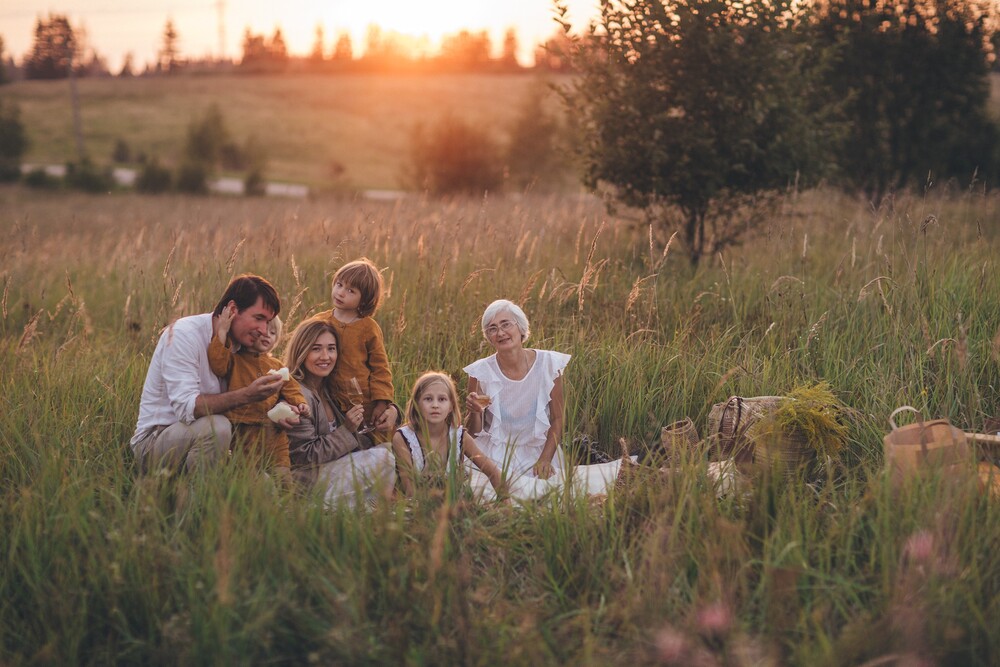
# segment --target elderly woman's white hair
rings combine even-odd
[[[519,306],[508,300],[504,299],[500,299],[491,303],[485,310],[482,317],[482,331],[485,338],[486,336],[486,328],[497,315],[503,312],[509,312],[518,328],[521,335],[522,342],[527,340],[530,333],[529,322],[524,312]]]

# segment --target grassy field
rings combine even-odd
[[[240,143],[253,134],[269,155],[268,174],[271,179],[305,183],[320,189],[332,186],[331,164],[337,163],[346,170],[339,180],[360,189],[400,187],[400,171],[408,153],[410,131],[415,124],[436,122],[446,113],[492,129],[497,139],[502,141],[529,90],[544,83],[528,74],[491,76],[461,75],[421,76],[197,76],[126,79],[85,79],[78,81],[86,149],[97,162],[108,162],[117,139],[124,139],[135,152],[142,151],[172,165],[180,159],[187,125],[214,103],[219,104],[231,133]],[[31,143],[25,162],[61,164],[76,157],[68,81],[25,81],[0,88],[0,96],[20,105]]]
[[[752,241],[692,270],[679,248],[649,244],[648,230],[607,215],[595,200],[567,197],[378,203],[52,194],[0,187],[0,353],[3,365],[0,420],[0,664],[427,664],[722,665],[993,664],[1000,653],[1000,504],[970,486],[933,479],[920,486],[894,490],[882,475],[881,448],[889,411],[904,403],[972,430],[998,411],[998,200],[968,193],[900,196],[878,209],[826,191],[795,194]],[[822,378],[854,412],[848,451],[815,482],[764,480],[719,501],[696,456],[677,474],[595,503],[563,496],[523,509],[474,505],[460,496],[426,493],[409,504],[389,503],[371,513],[327,512],[302,499],[277,495],[267,482],[232,466],[193,480],[136,476],[127,450],[148,360],[160,328],[177,316],[208,310],[232,274],[249,270],[271,277],[283,295],[286,324],[327,306],[329,278],[341,263],[361,254],[384,266],[389,295],[379,315],[394,368],[399,402],[419,372],[436,367],[454,373],[488,351],[478,332],[478,315],[494,297],[517,299],[532,319],[533,345],[574,354],[568,373],[568,438],[583,432],[614,453],[619,436],[637,444],[653,442],[661,425],[690,415],[704,435],[709,407],[731,395],[777,395]]]

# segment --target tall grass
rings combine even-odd
[[[913,488],[893,489],[879,473],[887,414],[903,403],[975,430],[998,405],[998,324],[996,199],[967,193],[900,197],[877,209],[825,191],[795,195],[759,236],[693,270],[679,251],[649,244],[649,230],[608,215],[590,199],[554,198],[369,202],[58,196],[0,189],[0,353],[5,371],[0,382],[0,664],[58,663],[575,664],[847,664],[909,659],[941,664],[989,664],[1000,649],[1000,574],[998,504],[967,485],[936,478]],[[584,432],[614,455],[619,437],[638,447],[654,442],[661,425],[691,415],[704,435],[709,408],[730,395],[780,394],[807,380],[826,380],[854,413],[848,454],[818,482],[766,480],[719,500],[700,460],[687,460],[676,474],[612,494],[603,504],[565,494],[525,508],[479,506],[463,494],[423,491],[412,503],[387,503],[371,513],[325,511],[307,499],[282,494],[249,472],[231,466],[190,478],[136,475],[127,447],[149,358],[159,329],[178,316],[209,310],[232,274],[252,270],[275,281],[288,326],[329,305],[329,280],[339,264],[364,254],[384,267],[388,295],[378,315],[393,364],[398,402],[421,371],[440,367],[464,383],[461,367],[490,351],[479,333],[480,312],[495,297],[520,301],[532,320],[531,345],[573,353],[567,376],[567,437]]]

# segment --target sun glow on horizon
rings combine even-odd
[[[515,30],[522,64],[530,64],[535,45],[549,38],[557,29],[551,0],[382,0],[375,2],[360,0],[283,0],[277,3],[260,0],[69,0],[20,0],[16,9],[0,9],[0,32],[6,44],[5,52],[20,60],[30,48],[36,19],[52,13],[67,15],[73,25],[85,28],[91,45],[116,69],[127,53],[132,53],[138,64],[153,61],[161,44],[164,25],[170,19],[178,32],[181,54],[188,58],[221,57],[239,60],[245,31],[269,36],[280,28],[291,55],[306,56],[314,49],[317,27],[322,29],[326,52],[331,52],[339,34],[350,34],[355,57],[363,54],[368,33],[374,27],[408,55],[430,55],[437,52],[444,38],[465,30],[474,33],[486,31],[497,56],[506,30]],[[575,26],[580,29],[597,14],[598,0],[566,0]]]
[[[498,23],[497,12],[484,3],[449,0],[426,0],[420,3],[409,0],[385,0],[367,6],[365,12],[352,12],[356,15],[349,17],[347,28],[352,32],[364,33],[373,25],[384,31],[415,37],[424,37],[438,44],[444,36],[464,30],[484,29],[493,31],[504,30],[507,26]]]

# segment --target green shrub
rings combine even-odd
[[[142,168],[139,173],[135,184],[135,188],[138,192],[150,194],[158,194],[169,190],[173,184],[173,179],[170,171],[159,163],[158,159],[154,157],[144,163]]]
[[[190,194],[206,194],[208,190],[207,177],[208,179],[208,169],[203,163],[190,161],[183,162],[178,170],[176,181],[176,187],[178,191]]]
[[[65,182],[68,187],[91,193],[106,192],[114,188],[114,180],[110,169],[100,169],[89,160],[85,159],[79,162],[69,162],[66,166]]]
[[[246,169],[250,160],[246,150],[237,143],[233,141],[229,141],[219,147],[219,158],[222,165],[223,169],[237,171]]]
[[[266,192],[266,185],[262,168],[258,167],[254,167],[248,171],[244,179],[244,193],[248,196],[263,196]]]
[[[118,138],[115,143],[112,153],[112,160],[116,163],[123,164],[131,162],[132,156],[131,150],[127,142],[123,138]]]
[[[502,181],[501,152],[487,131],[453,117],[444,117],[429,129],[421,124],[415,127],[411,136],[411,169],[410,178],[415,186],[434,194],[447,194],[464,193],[477,195],[500,189]]]
[[[28,141],[25,129],[20,117],[20,110],[18,106],[11,104],[5,105],[0,98],[0,181],[15,181],[21,176],[20,167],[21,160],[28,147]]]
[[[525,100],[517,117],[510,127],[510,136],[505,155],[507,174],[507,184],[519,190],[531,189],[538,190],[557,190],[573,181],[572,165],[566,139],[568,134],[557,116],[546,108],[546,88],[533,89]]]
[[[244,180],[244,193],[249,196],[263,196],[266,192],[266,175],[267,157],[263,148],[255,136],[250,136],[247,140],[245,146],[239,151],[244,167],[247,171]]]
[[[44,167],[38,167],[33,169],[23,176],[23,183],[29,187],[37,189],[55,189],[59,187],[61,183],[61,179],[52,176],[47,173]]]

